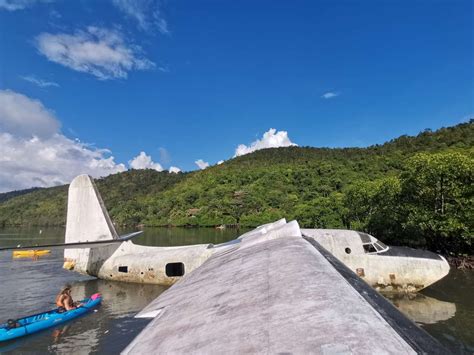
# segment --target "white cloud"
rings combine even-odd
[[[219,160],[217,163],[217,165],[220,165],[224,163],[224,160]]]
[[[45,108],[40,101],[29,98],[27,96],[8,90],[0,90],[0,131],[12,133],[17,136],[31,138],[32,136],[45,137],[49,137],[58,132],[60,125],[53,112]]]
[[[277,131],[273,127],[264,133],[262,138],[255,141],[248,146],[241,144],[236,148],[234,157],[244,155],[261,149],[281,147],[295,146],[297,145],[290,140],[286,131]]]
[[[9,11],[24,10],[22,9],[28,8],[39,2],[50,2],[54,0],[0,0],[0,10],[3,9]]]
[[[125,165],[116,163],[108,150],[92,148],[88,145],[77,140],[70,139],[61,134],[59,130],[59,123],[53,113],[45,108],[42,103],[15,92],[7,90],[0,90],[0,192],[27,188],[36,186],[45,187],[68,183],[77,175],[85,173],[98,177],[126,170]]]
[[[142,51],[141,47],[131,44],[127,44],[120,32],[103,28],[89,26],[85,31],[77,31],[73,34],[58,33],[60,34],[43,33],[36,37],[36,46],[39,52],[45,56],[51,61],[62,65],[74,70],[91,74],[102,80],[121,78],[127,78],[129,72],[133,70],[145,70],[153,68],[155,64],[141,55]]]
[[[151,156],[146,155],[146,153],[142,151],[139,155],[134,158],[130,161],[129,162],[130,167],[134,169],[153,169],[157,171],[162,171],[163,167],[158,163],[153,162]]]
[[[336,92],[327,92],[325,93],[320,97],[324,99],[329,99],[334,98],[340,95],[340,93]]]
[[[42,88],[49,87],[59,87],[59,85],[58,83],[46,81],[36,77],[32,75],[28,76],[22,76],[21,78],[24,80],[34,84]]]
[[[166,20],[163,18],[161,8],[161,0],[113,0],[113,4],[127,16],[138,22],[137,23],[139,28],[144,31],[154,31],[156,28],[161,34],[169,34],[168,26]]]
[[[177,167],[172,166],[168,169],[169,171],[169,173],[177,173],[181,172],[181,169]]]
[[[195,161],[195,163],[201,170],[206,169],[210,165],[209,163],[202,160],[203,159],[198,159],[200,160]]]

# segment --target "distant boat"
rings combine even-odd
[[[13,251],[13,257],[18,257],[16,258],[25,257],[29,257],[42,256],[50,253],[52,251],[50,250],[16,250],[18,251]]]

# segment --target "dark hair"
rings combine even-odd
[[[71,291],[71,286],[68,284],[64,286],[61,291],[61,294],[63,294],[69,291]]]
[[[12,329],[18,327],[19,325],[17,321],[13,319],[8,319],[7,322],[7,328]]]

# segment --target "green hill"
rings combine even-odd
[[[132,207],[148,195],[158,195],[182,179],[187,175],[182,173],[176,174],[171,174],[167,172],[159,172],[152,170],[132,170],[95,180],[111,216],[115,221],[119,220],[123,224],[131,224],[130,220],[126,220],[124,215],[133,215]],[[16,226],[36,225],[41,226],[61,226],[66,224],[67,196],[68,185],[39,189],[13,197],[8,198],[5,202],[0,202],[0,227],[9,225]]]
[[[35,188],[30,188],[28,189],[11,191],[3,193],[0,193],[0,203],[4,202],[15,197],[30,193],[39,189],[41,189],[42,188],[37,188],[33,187]]]
[[[403,136],[381,145],[364,148],[345,148],[341,149],[298,147],[267,149],[232,159],[220,165],[190,173],[171,174],[149,170],[133,170],[99,179],[97,183],[113,220],[120,225],[179,226],[213,226],[223,224],[251,227],[283,217],[299,220],[301,226],[323,228],[349,228],[367,231],[388,242],[398,244],[422,244],[432,249],[472,253],[473,221],[474,121],[432,132],[428,129],[415,137]],[[0,203],[0,225],[64,225],[65,219],[67,186],[32,191]]]

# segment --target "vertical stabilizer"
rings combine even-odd
[[[112,239],[118,238],[117,234],[95,184],[90,176],[86,175],[78,175],[71,183],[69,188],[68,203],[66,233],[65,243],[93,241]]]
[[[78,175],[71,183],[69,187],[65,242],[69,243],[117,239],[117,234],[93,179],[87,175]],[[93,249],[66,249],[64,253],[65,261],[64,267],[68,269],[73,269],[80,272],[90,274],[96,273],[102,264],[113,252],[118,247],[112,246]]]

